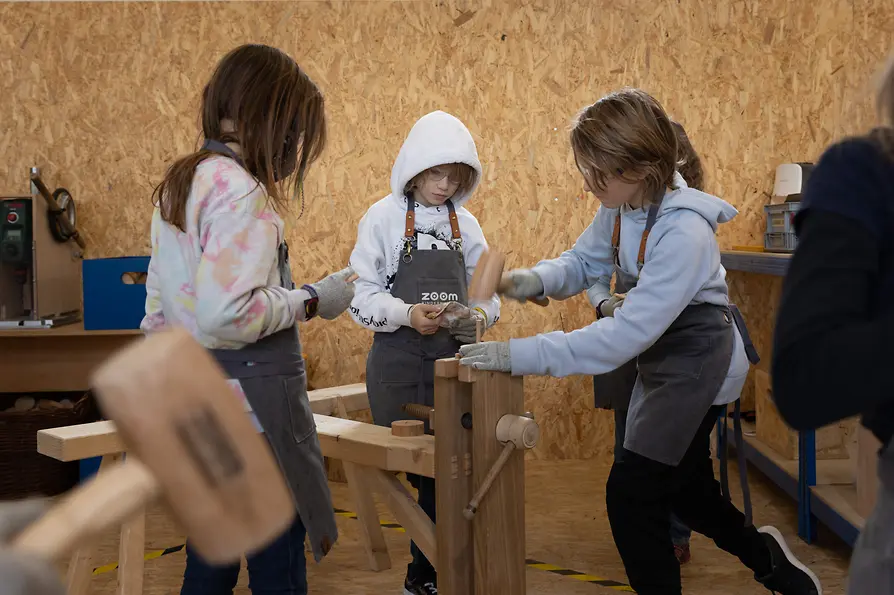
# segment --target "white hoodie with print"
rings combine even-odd
[[[474,141],[469,131],[459,119],[442,111],[435,111],[420,118],[412,128],[399,152],[391,173],[391,194],[373,204],[359,223],[357,240],[350,258],[350,265],[359,277],[355,282],[355,294],[350,310],[352,316],[360,325],[377,332],[394,332],[402,326],[410,326],[409,310],[412,305],[390,295],[403,248],[407,205],[404,188],[413,177],[429,168],[450,163],[465,163],[477,172],[472,188],[463,194],[452,197],[462,238],[462,247],[468,284],[478,261],[487,244],[477,219],[464,207],[480,182],[482,170]],[[453,240],[447,206],[427,207],[417,202],[415,208],[415,226],[418,250],[456,250],[461,247]],[[489,327],[499,320],[500,302],[496,295],[489,300],[468,305],[483,310]]]

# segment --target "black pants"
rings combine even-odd
[[[670,535],[670,513],[674,513],[690,528],[714,540],[718,547],[737,557],[760,577],[770,573],[770,552],[754,526],[746,527],[744,515],[722,496],[719,483],[715,480],[710,451],[710,434],[722,407],[712,407],[704,419],[683,459],[677,467],[672,467],[624,450],[620,459],[613,464],[606,488],[607,509],[614,539],[625,566],[631,587],[640,595],[682,595],[680,566],[675,557]]]
[[[436,522],[436,492],[434,479],[414,474],[407,474],[407,478],[410,484],[418,490],[418,504],[433,522]],[[411,581],[426,582],[435,578],[436,572],[434,567],[415,543],[411,540],[411,548],[412,560],[408,567],[407,576]]]

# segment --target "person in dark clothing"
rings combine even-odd
[[[852,557],[848,593],[855,595],[890,595],[894,589],[894,483],[894,452],[889,448],[894,431],[894,377],[890,372],[890,342],[894,334],[894,126],[894,59],[882,79],[877,105],[882,126],[862,136],[845,139],[828,148],[819,160],[807,184],[795,222],[798,244],[785,280],[774,340],[774,354],[772,363],[774,400],[784,420],[797,430],[814,429],[851,416],[861,416],[862,423],[881,441],[878,472],[881,487],[876,507],[867,521]]]

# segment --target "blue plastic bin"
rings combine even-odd
[[[83,483],[85,481],[89,479],[97,473],[101,463],[102,457],[91,457],[93,458],[84,459],[79,461],[79,481]]]
[[[82,267],[84,316],[84,329],[89,330],[115,330],[138,329],[145,313],[146,288],[144,284],[126,284],[121,280],[124,273],[144,273],[148,271],[150,257],[121,257],[117,258],[93,259],[84,260]]]

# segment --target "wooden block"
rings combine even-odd
[[[794,460],[798,458],[798,433],[788,426],[779,413],[773,401],[771,376],[765,370],[757,369],[754,373],[754,383],[756,422],[756,438],[779,453],[785,459]],[[856,421],[849,419],[821,428],[815,432],[816,452],[817,460],[848,459],[847,445],[854,431]]]
[[[434,437],[429,435],[413,437],[397,437],[392,435],[390,429],[356,421],[315,414],[314,418],[323,455],[395,472],[403,471],[430,477],[434,477]],[[124,449],[113,422],[105,421],[86,424],[48,429],[38,431],[38,451],[57,460],[69,461],[115,453]]]
[[[95,544],[91,542],[84,542],[75,552],[70,559],[68,566],[66,581],[67,587],[66,591],[68,595],[85,595],[90,592],[90,583],[94,567]],[[113,453],[102,457],[98,474],[107,472],[121,461],[124,456],[120,453]]]
[[[457,358],[447,358],[443,359],[435,360],[435,367],[434,371],[435,377],[448,378],[456,378],[458,374],[459,362]]]
[[[361,529],[361,538],[363,542],[371,569],[377,572],[390,569],[391,562],[375,503],[373,499],[373,487],[367,474],[355,463],[345,462],[343,466],[346,478]],[[344,401],[340,398],[337,403],[337,413],[346,418],[347,412]]]
[[[472,412],[472,384],[460,382],[455,375],[451,377],[436,377],[434,387],[435,409],[436,413],[434,425],[437,445],[436,452],[436,501],[438,522],[436,526],[439,575],[438,580],[439,592],[445,595],[464,595],[473,593],[474,574],[472,536],[472,525],[462,516],[463,509],[473,496],[471,469],[470,465],[472,449],[472,431],[464,428],[461,423],[462,415]]]
[[[469,383],[474,383],[477,377],[478,371],[468,366],[459,365],[458,372],[458,377],[460,382]]]
[[[396,518],[433,566],[438,567],[434,524],[403,485],[394,474],[370,467],[361,467],[363,472],[370,478],[371,485],[386,499],[389,508]]]
[[[474,571],[475,595],[524,595],[526,582],[525,567],[525,524],[524,451],[513,453],[480,505],[472,525],[474,549]],[[523,379],[506,373],[478,371],[473,388],[473,483],[476,488],[483,482],[490,469],[499,457],[504,448],[495,437],[496,425],[504,414],[522,415],[524,411],[524,394]]]
[[[308,391],[308,397],[313,413],[324,415],[337,415],[337,405],[338,399],[342,400],[348,413],[365,410],[369,408],[366,386],[363,382],[362,383],[325,388]]]
[[[424,421],[418,420],[399,420],[392,422],[391,427],[392,435],[402,437],[409,437],[420,436],[424,434]]]
[[[145,545],[145,509],[127,521],[121,528],[119,547],[119,565],[117,575],[117,595],[141,595],[143,588],[143,580]]]
[[[881,444],[872,432],[861,425],[857,427],[857,456],[856,467],[857,511],[864,519],[868,517],[875,505],[879,486],[877,472],[878,454]]]

